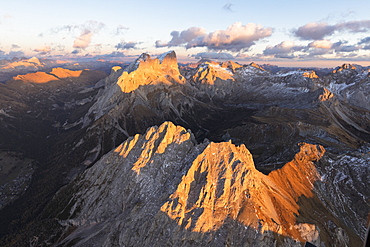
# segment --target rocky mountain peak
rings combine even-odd
[[[245,191],[248,190],[249,180],[253,179],[260,174],[254,167],[252,156],[243,144],[239,148],[228,141],[223,143],[210,143],[207,147],[193,162],[191,167],[178,186],[176,191],[170,196],[170,200],[164,204],[160,209],[170,217],[178,222],[178,224],[193,231],[202,232],[214,231],[221,227],[226,219],[229,217],[233,219],[237,218],[240,210],[245,199]]]
[[[238,63],[231,61],[225,61],[227,62],[222,62],[221,65],[221,67],[226,68],[227,68],[234,73],[235,73],[235,72],[237,68],[241,68],[243,66]]]
[[[332,73],[336,73],[344,71],[356,71],[357,69],[357,67],[351,64],[342,64],[340,67],[332,71]]]
[[[303,73],[303,77],[314,79],[312,78],[319,78],[318,75],[314,72],[316,71],[311,70],[313,71],[307,71]]]
[[[175,52],[172,51],[159,56],[159,58],[152,59],[149,54],[143,54],[134,62],[128,67],[127,71],[124,71],[117,83],[123,92],[127,93],[131,92],[141,86],[151,84],[151,85],[160,84],[170,85],[174,83],[184,84],[184,79],[179,72],[177,60]]]
[[[265,71],[265,69],[264,69],[260,66],[257,64],[253,62],[248,65],[251,66],[260,70]]]
[[[37,57],[33,57],[29,59],[28,58],[27,62],[32,63],[38,66],[41,66],[42,64],[38,58]]]
[[[139,174],[140,174],[140,169],[149,164],[151,160],[153,155],[158,154],[163,154],[170,145],[179,145],[186,141],[195,142],[194,138],[191,133],[180,126],[176,126],[171,122],[165,122],[158,127],[156,126],[149,128],[144,136],[145,141],[141,147],[141,154],[133,165],[132,170]],[[131,139],[130,139],[119,146],[115,151],[120,153],[119,154],[124,157],[127,157],[137,143],[139,139],[140,135],[136,135]]]
[[[325,88],[323,88],[323,92],[319,95],[319,101],[324,102],[322,101],[326,101],[334,97],[334,94],[327,89]]]
[[[234,76],[233,71],[236,66],[233,64],[224,64],[211,61],[212,62],[205,62],[199,65],[192,77],[193,82],[198,82],[202,84],[214,85],[217,80],[224,81],[230,80],[234,81],[233,74]]]
[[[210,143],[204,151],[194,160],[192,165],[178,186],[176,191],[170,196],[170,200],[162,206],[161,210],[183,227],[196,232],[206,232],[215,231],[221,227],[227,219],[232,219],[240,222],[259,231],[271,231],[294,238],[300,241],[308,240],[307,235],[313,236],[318,234],[314,225],[306,224],[306,227],[310,228],[311,234],[300,232],[300,226],[296,221],[296,217],[299,213],[298,199],[300,196],[313,197],[313,183],[318,179],[319,175],[313,162],[321,159],[325,152],[324,147],[304,143],[300,144],[300,152],[296,154],[294,159],[281,168],[265,175],[255,169],[254,163],[251,155],[244,145],[238,147],[229,142],[223,143]]]

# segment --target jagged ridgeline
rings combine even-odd
[[[64,124],[53,124],[48,137],[51,151],[40,160],[42,169],[35,171],[34,181],[16,203],[41,193],[43,206],[36,206],[37,202],[30,200],[26,212],[31,216],[20,218],[21,226],[17,224],[17,216],[27,205],[20,202],[16,208],[5,206],[0,215],[10,227],[3,227],[2,245],[9,246],[17,242],[43,245],[74,246],[302,246],[307,242],[317,246],[361,246],[364,240],[369,209],[370,153],[370,83],[369,70],[360,66],[344,65],[327,74],[302,69],[271,71],[256,64],[242,65],[231,61],[225,62],[201,61],[195,64],[179,65],[174,52],[168,52],[154,59],[145,53],[127,67],[113,67],[110,75],[90,86],[81,85],[82,93],[69,95],[69,100],[78,95],[78,102],[85,102],[84,97],[88,98],[88,104],[76,104],[62,112],[67,115]],[[15,121],[10,109],[1,114],[5,121]],[[22,83],[32,83],[32,76],[18,77],[28,81]],[[61,74],[61,70],[55,69],[47,75]],[[44,191],[40,188],[46,184],[51,188]],[[78,72],[67,72],[76,76]]]

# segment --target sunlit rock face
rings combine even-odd
[[[230,142],[197,144],[192,133],[167,121],[158,127],[150,127],[145,134],[131,137],[105,156],[96,164],[85,172],[68,190],[76,191],[69,200],[59,222],[71,233],[62,240],[61,245],[99,244],[100,246],[127,245],[159,246],[168,244],[192,246],[203,244],[218,246],[232,245],[239,246],[254,244],[261,246],[300,246],[307,241],[322,246],[331,246],[330,241],[338,237],[336,232],[353,237],[346,226],[339,222],[332,222],[332,227],[339,230],[330,233],[320,217],[333,218],[332,214],[317,198],[315,184],[321,181],[321,176],[315,165],[325,155],[325,149],[321,146],[304,143],[300,144],[300,150],[291,162],[265,176],[255,168],[252,155],[244,145],[236,146]],[[318,209],[319,218],[305,215],[312,208]],[[355,243],[356,239],[346,237],[341,240],[345,244]],[[308,204],[301,204],[301,198],[305,198]]]
[[[299,213],[299,207],[297,203],[299,196],[312,197],[313,184],[319,177],[313,162],[319,160],[325,152],[324,147],[307,144],[302,144],[301,150],[296,156],[294,160],[288,163],[282,168],[265,175],[255,169],[251,153],[243,146],[237,147],[230,143],[211,143],[194,161],[192,166],[182,180],[174,194],[170,196],[171,201],[167,202],[161,209],[180,225],[193,231],[202,232],[215,231],[221,227],[227,218],[240,221],[245,225],[259,230],[263,232],[270,231],[283,235],[289,236],[302,241],[304,240],[298,230],[296,223],[296,217]]]
[[[170,85],[173,83],[184,83],[184,79],[179,72],[177,62],[176,55],[173,51],[163,55],[160,57],[152,59],[149,54],[143,54],[134,64],[136,68],[132,68],[133,70],[124,71],[122,75],[118,79],[117,83],[121,89],[122,92],[127,93],[131,92],[141,86],[150,84],[155,85],[160,83]]]
[[[36,83],[45,83],[53,81],[57,81],[61,79],[70,78],[75,78],[81,76],[81,75],[83,71],[82,70],[74,71],[66,69],[60,68],[53,68],[51,72],[47,73],[48,72],[40,72],[30,73],[23,75],[19,75],[13,78],[13,80],[18,81]]]

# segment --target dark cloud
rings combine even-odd
[[[134,41],[126,42],[123,41],[114,46],[118,50],[122,49],[121,50],[138,49],[137,45],[141,44],[141,42],[132,42]]]
[[[297,57],[295,56],[292,54],[293,55],[286,54],[277,54],[273,57],[278,58],[289,59],[293,59]]]
[[[358,46],[350,45],[346,45],[344,46],[340,46],[335,49],[336,52],[351,52],[358,51],[360,48]]]
[[[8,57],[12,57],[10,58],[17,57],[24,57],[25,55],[26,54],[22,51],[11,51],[8,53]]]
[[[342,22],[334,25],[330,25],[326,23],[309,23],[296,29],[292,30],[292,33],[299,38],[303,40],[321,40],[327,37],[332,35],[336,32],[340,32],[347,31],[354,33],[362,32],[366,32],[370,30],[370,20],[363,20],[361,21],[354,21]]]
[[[24,57],[25,57],[25,55],[23,51],[10,51],[9,53],[3,52],[5,51],[0,50],[0,58],[5,59],[13,59],[15,57],[19,57],[17,58]]]
[[[191,56],[197,59],[214,59],[227,60],[234,59],[234,56],[228,53],[219,52],[221,53],[215,52],[201,52],[203,53],[198,53]]]
[[[309,57],[321,56],[323,55],[332,53],[332,50],[324,48],[312,48],[308,50]]]
[[[367,37],[362,39],[357,43],[360,44],[370,44],[370,37]]]
[[[243,25],[239,21],[230,26],[225,30],[218,30],[207,34],[203,28],[193,27],[181,32],[175,31],[171,32],[172,40],[167,43],[160,41],[156,41],[156,47],[167,47],[184,45],[188,49],[196,47],[204,47],[212,51],[226,51],[237,52],[247,50],[254,45],[256,41],[271,36],[273,31],[272,28],[268,28],[252,23]]]

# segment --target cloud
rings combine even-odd
[[[116,29],[116,35],[121,35],[122,34],[130,28],[127,27],[122,25],[118,25]]]
[[[34,49],[34,51],[39,53],[39,55],[46,55],[50,53],[52,49],[51,48],[50,46],[43,46],[45,47],[41,47]]]
[[[97,56],[97,57],[102,58],[119,58],[126,57],[126,56],[123,52],[115,51],[109,54],[106,54]]]
[[[320,40],[324,39],[325,36],[329,36],[333,34],[336,30],[335,26],[328,25],[327,23],[309,23],[305,25],[300,27],[296,30],[293,31],[293,35],[294,34],[301,39],[306,40]]]
[[[20,45],[12,44],[11,48],[12,50],[16,49],[20,49],[22,47],[18,46]]]
[[[133,42],[135,41],[125,42],[123,41],[114,46],[118,50],[122,49],[121,50],[138,49],[137,45],[141,44],[141,42]]]
[[[358,44],[370,44],[370,36],[365,38],[364,38],[359,41]]]
[[[216,59],[225,60],[234,59],[234,56],[228,53],[219,52],[221,53],[215,52],[201,52],[203,53],[198,53],[191,56],[197,59]]]
[[[87,48],[90,44],[93,36],[98,33],[103,29],[107,27],[106,26],[103,22],[99,22],[94,20],[89,20],[82,24],[72,25],[65,25],[51,29],[50,32],[52,34],[57,34],[62,32],[73,33],[79,32],[79,34],[75,39],[73,43],[73,48],[82,49],[83,49]],[[42,33],[38,35],[41,37],[44,35]]]
[[[323,55],[333,53],[333,51],[325,48],[313,48],[309,50],[308,57],[322,56]]]
[[[337,52],[351,52],[358,51],[360,48],[358,46],[350,45],[346,45],[344,46],[340,46],[334,50]]]
[[[218,30],[207,34],[203,28],[193,27],[181,32],[175,31],[171,32],[172,38],[170,42],[166,43],[159,41],[156,42],[156,47],[160,47],[169,46],[167,47],[184,45],[188,49],[196,47],[205,47],[212,51],[226,51],[237,52],[247,50],[254,45],[256,41],[271,36],[273,31],[272,28],[268,28],[252,23],[244,25],[240,22],[236,22],[230,26],[225,30]]]
[[[268,55],[266,56],[272,55],[277,58],[287,58],[291,59],[295,57],[293,54],[296,51],[301,51],[307,48],[303,46],[298,46],[293,43],[295,42],[289,41],[284,41],[279,44],[274,46],[269,46],[263,51],[263,55]]]
[[[104,28],[106,27],[106,24],[102,22],[100,22],[93,20],[89,20],[82,24],[73,25],[75,24],[73,24],[65,25],[51,29],[50,32],[54,34],[62,32],[72,32],[76,30],[79,31],[89,30],[91,32],[95,34],[99,32]]]
[[[333,44],[328,40],[316,40],[308,44],[308,47],[318,48],[327,49],[331,49]]]
[[[272,28],[264,28],[263,26],[251,23],[244,25],[240,22],[236,22],[230,26],[225,30],[218,30],[207,35],[198,37],[187,43],[187,48],[198,47],[206,47],[210,50],[224,50],[236,52],[240,51],[247,50],[252,46],[259,40],[272,35]]]
[[[190,42],[198,37],[200,37],[206,35],[206,31],[204,28],[198,27],[191,27],[181,32],[177,31],[172,31],[170,35],[172,36],[172,39],[167,43],[164,42],[159,40],[156,41],[156,46],[157,48],[164,47],[168,47],[179,46],[187,43]]]
[[[269,55],[280,54],[289,53],[299,49],[297,46],[295,46],[294,42],[290,41],[284,41],[279,44],[274,46],[269,46],[263,51],[264,55]]]
[[[75,39],[73,44],[73,48],[84,49],[89,46],[90,42],[91,44],[91,39],[93,35],[93,34],[90,30],[86,29],[80,34],[80,36]]]
[[[15,57],[25,57],[25,55],[23,51],[10,51],[9,53],[3,52],[5,51],[0,50],[0,58],[7,59],[13,59]]]
[[[353,21],[343,22],[335,25],[338,30],[347,30],[351,32],[357,33],[358,32],[366,32],[370,30],[370,20],[364,20],[360,21]]]
[[[233,8],[232,10],[233,4],[229,3],[227,4],[226,4],[221,8],[224,10],[230,12],[234,12]]]
[[[361,21],[354,21],[342,22],[334,25],[330,25],[326,23],[322,22],[316,23],[309,23],[296,29],[292,30],[292,33],[297,37],[303,40],[323,40],[325,37],[333,35],[335,32],[339,32],[348,31],[354,33],[362,32],[366,32],[370,30],[370,20],[363,20]]]

